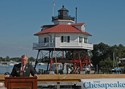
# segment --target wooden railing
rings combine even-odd
[[[92,78],[90,79],[94,78],[92,79],[99,78],[125,78],[125,74],[40,74],[42,75],[38,75],[37,81],[40,82],[38,81],[47,82],[54,82],[52,81],[57,82],[80,82],[82,78],[83,79],[88,79]],[[0,82],[4,82],[5,80],[5,75],[0,75]]]

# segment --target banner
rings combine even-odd
[[[107,78],[103,79],[99,78],[101,79],[81,79],[81,89],[125,89],[125,78]]]

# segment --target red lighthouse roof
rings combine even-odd
[[[51,33],[79,33],[91,36],[92,35],[87,32],[83,31],[82,30],[77,28],[78,27],[74,27],[78,24],[69,24],[71,25],[65,24],[59,24],[54,26],[53,26],[40,31],[41,32],[39,32],[33,35],[37,35],[38,36],[39,35]],[[81,25],[83,24],[79,24],[77,25]]]

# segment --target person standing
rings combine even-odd
[[[36,76],[37,78],[37,74],[36,71],[31,64],[28,63],[28,57],[26,55],[22,55],[21,58],[21,63],[17,64],[15,64],[10,75],[12,77],[29,77],[31,73],[32,76]]]

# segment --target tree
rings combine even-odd
[[[101,43],[94,45],[94,50],[91,52],[93,53],[92,62],[94,66],[98,65],[100,62],[100,61],[104,60],[109,57],[109,53],[108,55],[110,46],[108,46],[108,45],[101,42]]]
[[[99,64],[102,72],[105,73],[110,73],[113,66],[113,61],[110,59],[108,58],[106,59],[103,61],[104,60],[100,61],[100,63]]]

